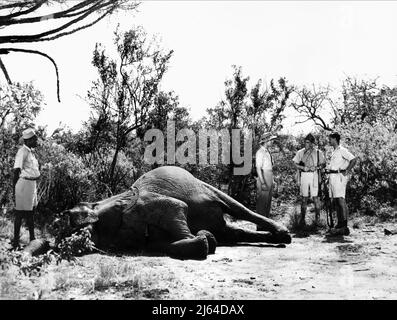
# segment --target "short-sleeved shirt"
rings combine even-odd
[[[329,169],[332,170],[345,170],[348,166],[351,160],[352,160],[356,157],[351,153],[346,149],[346,148],[342,146],[338,146],[332,153],[329,165]]]
[[[14,169],[16,168],[20,168],[21,172],[20,177],[23,178],[38,178],[40,175],[38,162],[35,156],[30,148],[25,145],[23,145],[18,151],[15,158]]]
[[[264,170],[272,170],[273,164],[272,158],[270,152],[263,146],[261,146],[257,152],[256,155],[256,168]]]
[[[307,150],[306,152],[305,148],[304,148],[299,150],[293,159],[293,161],[297,164],[298,164],[302,161],[307,167],[315,167],[319,165],[320,164],[324,164],[325,162],[325,158],[324,153],[316,148],[312,148],[311,150]]]

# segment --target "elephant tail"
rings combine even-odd
[[[254,212],[243,205],[228,195],[214,187],[206,183],[204,183],[205,188],[211,191],[215,196],[215,201],[221,204],[223,211],[235,218],[252,222],[260,226],[265,227],[265,229],[271,232],[277,232],[282,230],[286,230],[286,228],[280,224],[271,219],[265,217]]]

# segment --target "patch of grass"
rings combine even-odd
[[[377,209],[373,215],[366,215],[364,211],[358,211],[351,215],[350,221],[353,221],[353,228],[360,228],[364,225],[370,226],[374,226],[380,223],[389,222],[395,222],[397,219],[397,208],[388,206],[386,206]]]
[[[156,299],[165,294],[169,293],[169,283],[175,283],[175,275],[171,272],[159,272],[150,268],[138,268],[134,263],[122,261],[110,261],[106,260],[99,264],[97,270],[97,274],[94,278],[93,283],[93,290],[98,292],[113,289],[122,292],[123,298],[133,299],[140,298]]]
[[[13,238],[13,223],[8,219],[4,217],[0,217],[0,237],[7,239],[11,239],[12,236]]]
[[[383,207],[376,211],[376,216],[379,220],[380,222],[395,221],[396,221],[397,215],[397,209],[392,207]]]
[[[116,271],[114,266],[109,264],[100,264],[99,267],[99,273],[95,279],[94,282],[94,290],[103,290],[115,285],[117,283],[116,279],[117,275],[115,275],[115,271]]]

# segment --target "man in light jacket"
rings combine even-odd
[[[22,147],[18,151],[15,158],[13,186],[14,186],[15,206],[14,234],[13,245],[14,248],[18,248],[19,244],[20,230],[22,222],[24,218],[29,229],[30,241],[35,240],[33,214],[37,204],[37,181],[40,175],[38,162],[34,154],[32,149],[37,146],[37,137],[35,131],[31,128],[28,129],[24,130],[22,136],[24,143]]]
[[[256,209],[257,213],[269,218],[270,214],[272,197],[274,181],[273,172],[273,161],[271,153],[269,149],[272,147],[274,139],[278,138],[270,133],[267,133],[261,137],[260,143],[260,147],[256,153],[256,169],[258,177],[257,180],[257,204]],[[258,231],[263,231],[260,227],[256,227]]]

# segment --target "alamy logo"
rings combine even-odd
[[[241,136],[242,129],[231,129],[231,136],[228,129],[214,130],[200,129],[197,135],[192,129],[185,128],[180,130],[176,133],[175,121],[167,121],[166,144],[166,151],[165,148],[165,142],[164,133],[158,129],[151,129],[146,132],[144,137],[144,141],[152,143],[145,147],[144,161],[149,164],[155,163],[172,165],[176,163],[183,164],[218,164],[220,162],[227,165],[232,163],[235,165],[233,175],[246,175],[251,172],[252,164],[252,132],[246,129]],[[221,145],[221,153],[220,155],[219,144]],[[243,147],[243,152],[241,155],[241,147]]]

